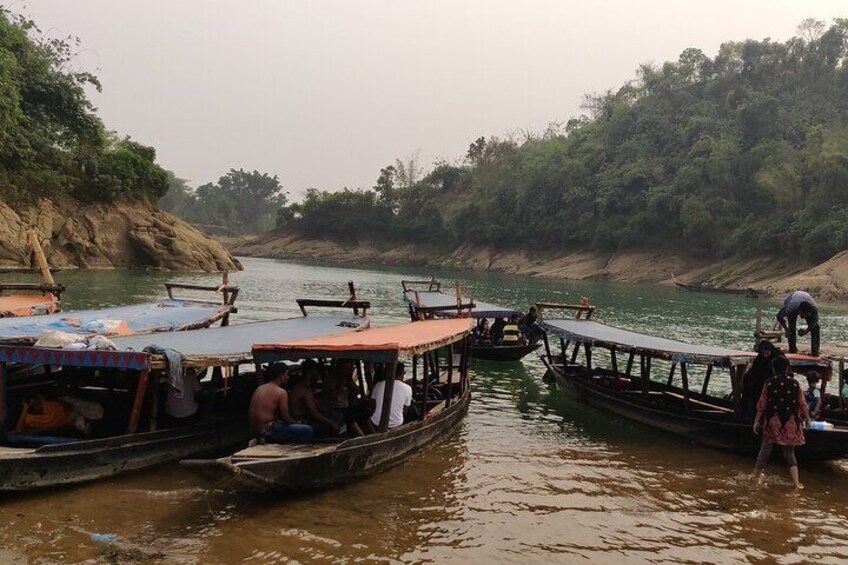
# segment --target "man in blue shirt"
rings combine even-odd
[[[808,293],[801,291],[795,291],[786,297],[783,306],[777,314],[776,319],[786,333],[790,353],[797,353],[796,338],[797,319],[800,315],[807,323],[807,331],[798,332],[797,335],[804,335],[809,332],[811,336],[811,354],[815,356],[819,355],[820,341],[820,328],[816,303]]]

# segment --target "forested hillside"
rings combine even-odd
[[[107,132],[83,90],[86,85],[100,86],[97,78],[88,72],[76,72],[73,59],[78,43],[72,38],[33,40],[31,36],[41,36],[34,22],[0,9],[0,198],[12,202],[31,201],[38,197],[65,194],[84,201],[105,202],[160,198],[168,189],[166,172],[155,163],[154,149]]]
[[[35,230],[53,267],[144,268],[206,270],[235,270],[239,264],[218,243],[173,217],[153,209],[153,204],[168,191],[169,174],[155,162],[155,149],[108,132],[85,93],[86,86],[101,87],[97,77],[77,70],[78,42],[72,38],[56,38],[54,33],[42,33],[33,22],[0,7],[0,267],[25,267],[29,265],[28,230]]]
[[[724,43],[712,59],[697,49],[686,49],[676,61],[639,67],[634,80],[604,94],[585,97],[586,116],[570,120],[565,127],[519,140],[477,139],[461,164],[439,164],[425,176],[410,161],[383,169],[374,190],[310,191],[304,201],[281,209],[278,225],[306,235],[336,237],[390,237],[398,241],[484,244],[505,248],[612,251],[636,248],[674,248],[717,257],[760,254],[798,257],[811,262],[828,257],[848,246],[848,20],[836,20],[831,26],[807,19],[789,41],[735,41]]]

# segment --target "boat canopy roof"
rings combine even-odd
[[[156,302],[92,310],[69,312],[38,316],[0,319],[0,343],[33,343],[44,334],[51,331],[56,331],[87,336],[98,335],[113,336],[175,331],[205,327],[220,319],[232,310],[234,306],[218,303],[178,299],[167,299]]]
[[[311,358],[339,358],[368,360],[376,362],[390,362],[396,359],[399,354],[417,354],[433,350],[460,340],[469,334],[473,323],[469,318],[416,321],[394,326],[368,329],[358,332],[313,339],[253,345],[254,362],[263,363]]]
[[[95,351],[13,346],[0,346],[0,363],[9,362],[42,365],[68,366],[135,369],[139,370],[151,367],[159,356],[142,352],[145,348],[152,345],[164,349],[171,349],[182,355],[184,367],[203,368],[214,366],[230,366],[253,361],[251,350],[254,343],[273,338],[284,340],[309,339],[360,330],[368,325],[367,320],[361,317],[311,316],[204,329],[186,332],[171,332],[112,339],[118,351]]]
[[[425,308],[456,308],[457,304],[456,296],[438,291],[427,291],[405,290],[404,295],[405,300],[414,306],[419,306]],[[474,307],[470,314],[474,318],[488,318],[509,317],[516,314],[523,314],[519,310],[494,304],[473,300]],[[457,311],[448,309],[437,313],[439,317],[457,317]],[[473,303],[470,297],[462,296],[462,305]]]
[[[546,332],[552,333],[573,342],[588,344],[618,351],[629,352],[680,362],[714,365],[727,367],[747,364],[754,353],[726,348],[691,344],[669,339],[642,334],[606,325],[596,321],[581,319],[542,319],[540,323]]]

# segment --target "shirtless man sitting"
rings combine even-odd
[[[285,364],[280,363],[270,366],[267,371],[268,382],[258,387],[253,393],[249,407],[249,421],[251,429],[262,437],[267,443],[308,443],[313,440],[314,432],[311,426],[301,423],[290,415],[289,408],[289,396],[284,387],[289,378],[288,369]]]

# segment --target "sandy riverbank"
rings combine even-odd
[[[506,251],[476,246],[463,246],[450,250],[411,244],[393,245],[370,242],[341,243],[336,241],[311,239],[289,234],[269,233],[254,238],[222,239],[222,243],[236,255],[346,264],[373,264],[429,268],[452,268],[499,272],[507,274],[581,280],[588,279],[607,279],[623,282],[638,282],[671,285],[674,279],[685,283],[694,282],[734,288],[754,288],[780,294],[796,289],[804,289],[821,298],[833,300],[848,300],[848,250],[821,264],[812,267],[793,260],[768,257],[741,259],[710,260],[680,253],[653,251],[630,251],[605,254],[582,251],[560,253],[511,250]]]

